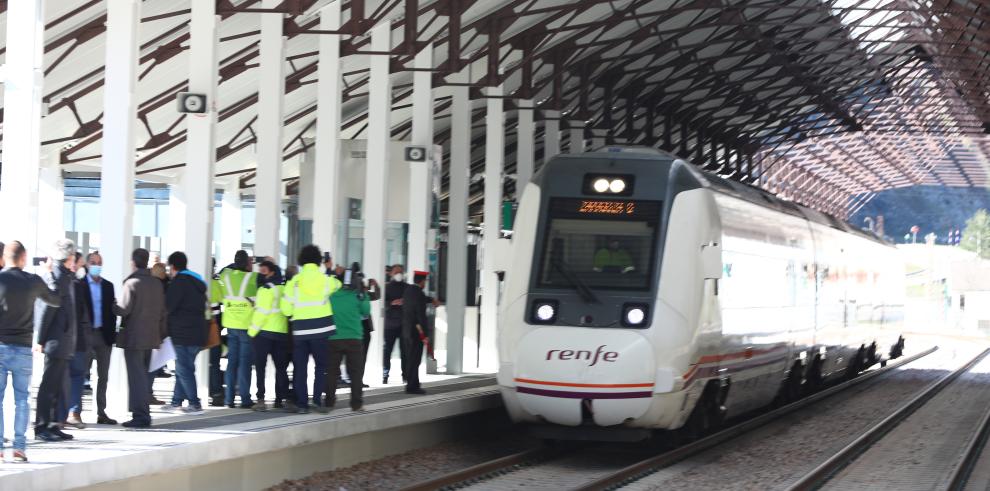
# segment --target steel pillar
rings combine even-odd
[[[0,209],[19,211],[8,213],[0,223],[0,241],[18,240],[27,248],[28,254],[39,255],[38,232],[38,187],[41,138],[40,134],[44,72],[43,58],[45,25],[44,0],[19,0],[8,3],[6,15],[6,50],[4,70],[4,92],[2,154],[3,158],[2,180],[0,180]],[[40,244],[45,249],[51,244]]]
[[[559,111],[554,111],[546,110],[544,114],[544,165],[553,157],[561,153],[560,136],[560,123],[559,119],[560,115]]]
[[[525,187],[530,181],[534,172],[535,146],[534,138],[535,130],[533,100],[518,100],[518,109],[516,167],[516,199],[519,200]]]
[[[100,252],[104,259],[101,277],[112,282],[120,288],[124,279],[131,273],[131,263],[135,178],[135,131],[137,120],[137,74],[140,39],[141,0],[107,0],[106,45],[102,153],[100,213],[101,221]],[[122,414],[127,410],[128,385],[122,350],[114,348],[111,359],[108,403],[110,414]]]
[[[429,167],[432,161],[434,130],[434,97],[432,87],[432,72],[426,70],[433,68],[433,44],[428,44],[415,56],[414,67],[418,70],[413,75],[412,144],[426,148],[427,158],[426,162],[410,162],[409,198],[408,265],[409,270],[428,270],[427,255],[427,230],[430,226],[429,213],[431,201],[430,172]]]
[[[585,130],[583,121],[569,121],[569,153],[574,154],[583,153],[585,150]]]
[[[390,55],[372,54],[370,58],[367,152],[364,209],[363,271],[372,276],[377,276],[385,269],[385,225],[388,202],[388,186],[390,157],[392,92],[390,77]],[[371,50],[379,53],[391,51],[391,23],[386,21],[371,29]],[[372,366],[381,368],[382,328],[373,333],[369,355]],[[372,325],[383,326],[383,302],[377,302],[371,312]]]
[[[282,191],[284,187],[282,183],[282,141],[285,81],[284,76],[284,58],[283,13],[261,13],[260,58],[257,133],[257,170],[255,178],[255,210],[256,216],[254,254],[258,256],[271,256],[278,259],[280,251],[280,226]],[[263,0],[262,8],[275,8],[282,4],[282,0]]]
[[[489,97],[487,101],[484,201],[484,245],[482,261],[482,291],[479,368],[485,371],[493,371],[497,369],[497,354],[496,341],[499,282],[496,272],[496,253],[501,235],[501,216],[503,181],[502,177],[505,149],[505,122],[502,86],[487,89]]]
[[[337,258],[337,233],[337,222],[339,217],[340,145],[342,81],[340,54],[341,35],[319,35],[318,45],[319,51],[317,105],[317,128],[315,140],[315,161],[313,165],[312,183],[300,183],[320,192],[312,192],[312,241],[324,251],[330,251]],[[341,1],[328,3],[320,12],[320,30],[339,30],[341,26]],[[295,251],[289,251],[290,262],[294,262]]]
[[[452,97],[448,211],[448,232],[446,278],[447,342],[446,372],[450,374],[462,373],[464,366],[464,329],[467,294],[467,230],[468,212],[467,205],[469,189],[471,133],[471,110],[468,86],[456,85],[450,88]],[[468,67],[452,78],[454,83],[465,83],[471,79]]]
[[[234,253],[242,247],[242,233],[243,227],[241,194],[240,189],[240,180],[236,175],[226,179],[222,195],[220,223],[221,229],[220,245],[221,253],[218,258],[217,271],[234,261]]]

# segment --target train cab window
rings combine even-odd
[[[550,200],[548,218],[542,244],[543,251],[538,270],[537,286],[547,288],[573,288],[576,281],[592,289],[649,290],[657,256],[661,203],[657,201],[627,200],[599,200],[556,198]]]

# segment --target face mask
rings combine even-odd
[[[84,279],[86,276],[86,272],[85,268],[78,268],[75,273],[76,278],[80,280]]]
[[[395,282],[402,282],[404,278],[404,277],[402,273],[398,273],[394,275],[392,275],[392,280]]]
[[[93,266],[89,266],[89,272],[90,276],[94,277],[99,277],[102,271],[102,267],[98,265],[91,265]]]

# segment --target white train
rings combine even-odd
[[[895,248],[841,221],[745,185],[712,176],[675,157],[652,149],[610,148],[599,152],[555,157],[527,184],[521,198],[511,245],[499,255],[509,259],[499,309],[499,386],[511,419],[556,430],[573,426],[569,433],[581,438],[637,438],[657,429],[684,429],[694,435],[707,431],[726,418],[780,401],[793,400],[831,378],[852,376],[874,363],[901,355],[904,343],[899,331],[903,312],[904,273]]]

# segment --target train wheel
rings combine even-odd
[[[854,358],[850,362],[846,369],[846,378],[851,380],[857,377],[864,368],[866,352],[865,347],[861,346],[858,350]]]
[[[720,394],[718,381],[709,382],[682,430],[684,438],[689,441],[701,438],[719,428],[725,419],[726,409],[720,400]]]
[[[804,368],[800,361],[795,361],[789,370],[786,378],[783,382],[778,395],[779,405],[785,405],[798,400],[801,396],[804,383],[803,376]]]
[[[806,395],[816,392],[822,388],[824,384],[823,375],[822,373],[824,362],[820,354],[814,357],[809,367],[804,388]]]

